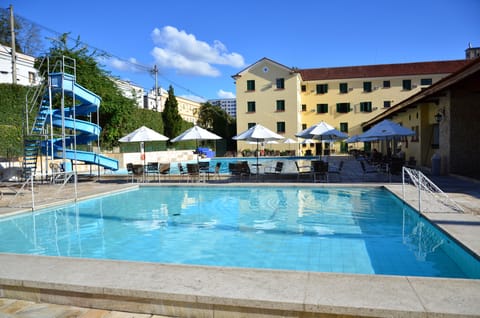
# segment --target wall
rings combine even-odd
[[[478,179],[480,179],[480,126],[479,122],[480,116],[480,92],[474,93],[470,92],[466,95],[460,87],[451,91],[451,102],[445,123],[451,126],[449,146],[450,145],[449,153],[451,158],[449,169],[449,173],[467,176]]]

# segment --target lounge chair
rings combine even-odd
[[[282,172],[284,163],[282,161],[278,161],[274,167],[269,167],[265,170],[265,174],[280,174]]]
[[[328,183],[328,162],[326,162],[319,160],[314,160],[311,162],[312,166],[312,170],[313,182],[315,182],[318,180],[323,180]]]
[[[159,166],[159,172],[158,170],[159,176],[159,180],[161,176],[164,176],[166,179],[166,176],[170,174],[170,163],[161,163]]]
[[[181,163],[178,163],[178,168],[180,176],[180,181],[185,177],[189,178],[188,177],[188,172],[186,171]]]
[[[200,181],[200,174],[199,165],[194,163],[187,163],[187,175],[188,177],[187,182],[190,182],[191,179],[192,183],[194,180]]]
[[[127,163],[126,168],[127,166],[127,174],[129,179],[131,179],[132,184],[134,180],[134,172],[133,163]]]
[[[159,182],[160,180],[159,163],[157,162],[148,162],[146,168],[146,173],[147,179],[149,176],[153,176],[154,180],[155,180],[156,177]]]
[[[221,162],[217,162],[214,168],[214,170],[208,170],[207,173],[207,179],[210,180],[210,175],[213,174],[213,177],[217,179],[219,179],[220,175],[221,164],[222,164]]]
[[[367,166],[363,160],[361,160],[359,161],[362,169],[363,175],[363,179],[365,180],[368,175],[372,175],[373,173],[376,177],[378,175],[379,171],[377,167],[371,165]]]
[[[343,169],[344,162],[345,161],[341,160],[338,166],[339,167],[337,167],[330,165],[328,169],[328,173],[329,175],[331,174],[336,175],[338,176],[338,180],[341,181],[341,173]]]
[[[297,160],[296,159],[295,164],[297,171],[297,181],[299,181],[300,177],[303,176],[309,176],[309,178],[312,174],[311,165],[307,165],[304,160]]]
[[[265,177],[270,176],[277,176],[282,173],[283,168],[284,164],[282,161],[277,161],[275,166],[267,167],[265,170],[265,174],[264,172]]]

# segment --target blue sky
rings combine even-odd
[[[55,37],[55,33],[70,32],[72,38],[78,37],[87,44],[110,54],[112,58],[102,63],[112,74],[133,82],[147,89],[154,87],[154,78],[148,70],[157,65],[159,69],[158,83],[162,88],[174,87],[176,95],[194,99],[207,99],[235,97],[235,86],[232,76],[263,57],[267,57],[289,67],[309,68],[462,59],[469,43],[475,47],[480,47],[480,0],[445,0],[357,1],[353,0],[333,1],[308,0],[298,1],[249,0],[237,1],[219,0],[149,1],[113,1],[103,0],[61,1],[1,0],[1,8],[6,9],[11,3],[15,13],[39,25],[43,38]]]

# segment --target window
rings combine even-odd
[[[306,92],[307,89],[306,85],[301,85],[301,90],[302,92]]]
[[[28,72],[29,83],[31,84],[35,84],[36,77],[34,72]]]
[[[366,92],[372,92],[372,82],[363,82],[363,91]]]
[[[391,86],[390,80],[384,80],[383,83],[383,88],[390,88]]]
[[[277,122],[277,133],[285,133],[285,122]]]
[[[348,122],[341,122],[340,125],[340,131],[343,132],[348,133]]]
[[[285,110],[285,101],[283,100],[277,100],[276,103],[276,111],[279,112],[284,112]]]
[[[391,101],[384,101],[383,103],[383,107],[386,108],[390,107],[391,105]]]
[[[432,79],[430,78],[424,78],[420,80],[420,85],[432,85]]]
[[[247,91],[255,91],[255,80],[247,80]]]
[[[319,113],[328,113],[328,104],[317,104],[316,107],[316,112]]]
[[[255,123],[248,123],[248,129],[249,129],[257,124]]]
[[[350,110],[350,103],[337,103],[336,108],[338,113],[348,113]]]
[[[411,80],[403,80],[402,83],[402,89],[405,90],[411,90],[412,88]]]
[[[285,88],[284,83],[284,78],[277,78],[276,81],[276,89],[283,89]]]
[[[316,93],[319,94],[324,94],[328,92],[328,84],[317,84],[316,87]]]
[[[307,124],[303,123],[302,124],[302,130],[308,129],[307,128]]]
[[[371,112],[372,110],[372,103],[370,102],[361,102],[360,105],[360,112]]]
[[[301,110],[302,112],[306,112],[307,110],[307,105],[306,104],[302,104],[301,106]]]
[[[340,83],[339,85],[339,89],[340,93],[348,93],[348,83]]]
[[[254,101],[250,101],[248,102],[247,103],[247,112],[250,113],[256,112],[256,102]]]

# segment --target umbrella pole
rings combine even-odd
[[[257,149],[256,153],[257,159],[256,174],[256,179],[258,183],[259,167],[259,159],[258,140],[257,141]]]

